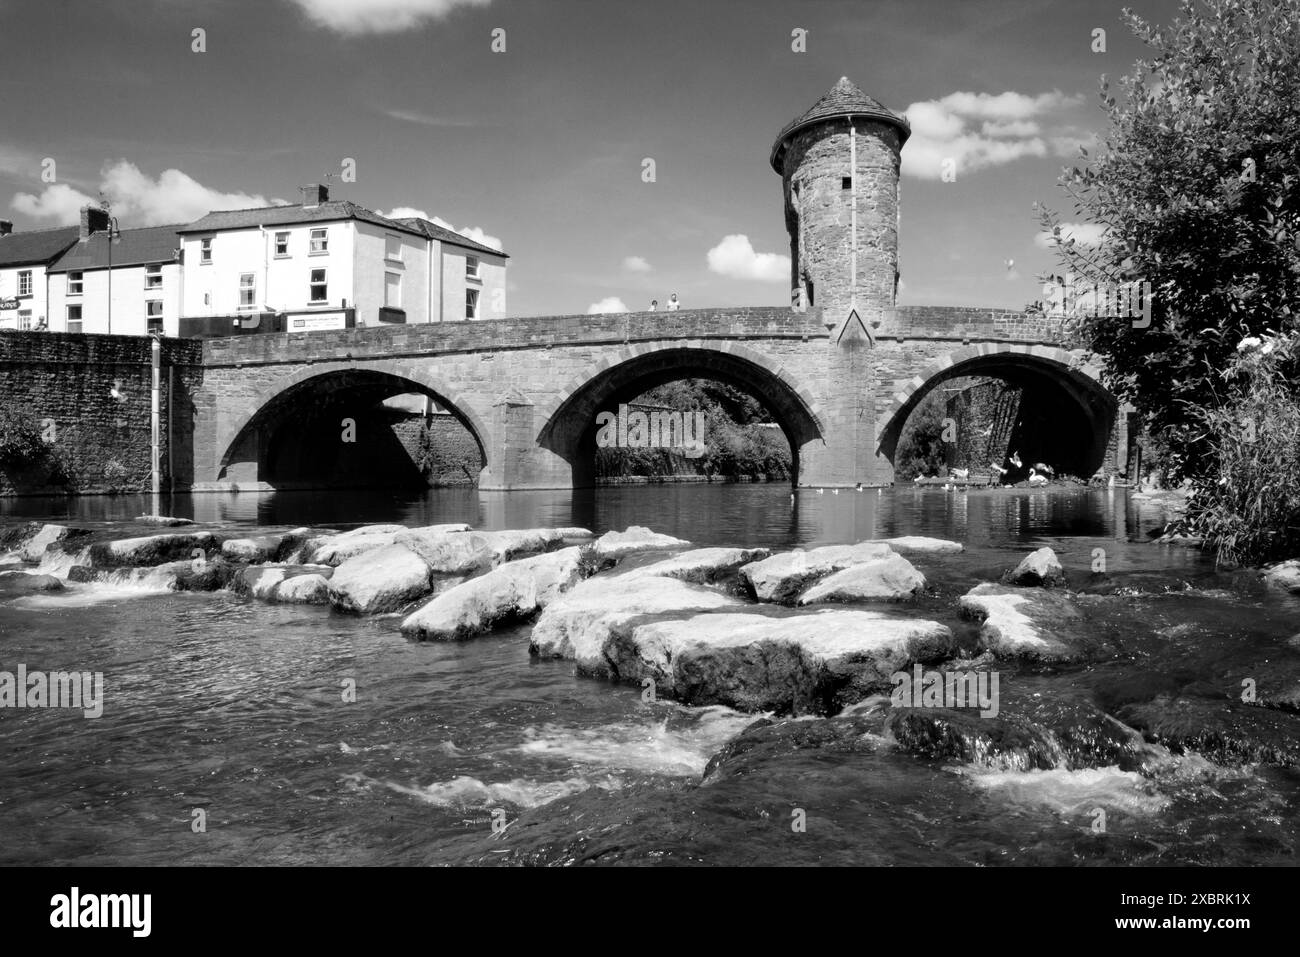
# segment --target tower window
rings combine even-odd
[[[842,189],[848,190],[852,188],[852,176],[843,176],[842,179]]]

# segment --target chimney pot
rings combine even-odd
[[[329,198],[327,185],[321,184],[311,184],[306,186],[302,187],[304,206],[316,206],[321,204],[327,202]]]

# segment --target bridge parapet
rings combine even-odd
[[[948,306],[902,306],[897,308],[896,334],[904,338],[956,339],[966,341],[1016,341],[1055,344],[1072,347],[1078,339],[1078,320],[1073,318],[995,309]]]

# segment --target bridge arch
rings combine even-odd
[[[218,431],[215,481],[220,483],[278,488],[320,484],[316,481],[302,481],[297,473],[314,474],[302,457],[328,459],[342,450],[359,453],[358,462],[370,469],[376,468],[374,436],[358,430],[354,449],[343,442],[342,412],[375,408],[385,399],[404,394],[421,394],[432,398],[456,418],[472,438],[483,466],[488,462],[489,434],[478,411],[412,363],[350,361],[312,364],[275,379],[254,392]],[[305,416],[308,423],[322,426],[322,436],[313,435],[310,427],[301,432]]]
[[[966,346],[929,362],[916,376],[895,391],[879,421],[877,453],[893,462],[900,436],[909,416],[932,390],[948,380],[967,377],[994,378],[1033,388],[1037,395],[1054,393],[1063,400],[1062,409],[1072,413],[1070,422],[1061,422],[1062,428],[1076,427],[1078,444],[1073,471],[1087,479],[1104,465],[1119,404],[1100,380],[1100,370],[1087,364],[1085,352],[1044,345],[998,342]]]
[[[790,444],[796,483],[801,460],[810,451],[825,444],[825,423],[816,398],[772,357],[733,341],[712,342],[697,340],[684,344],[641,343],[624,347],[618,354],[598,361],[589,371],[566,382],[557,394],[537,407],[542,425],[536,442],[565,461],[572,470],[574,486],[594,485],[596,416],[599,411],[615,411],[619,403],[631,401],[655,386],[684,378],[706,378],[736,386],[759,400],[772,414]]]

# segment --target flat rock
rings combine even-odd
[[[1161,696],[1152,701],[1127,705],[1119,710],[1115,717],[1144,733],[1147,738],[1177,751],[1195,751],[1218,763],[1258,762],[1288,766],[1300,765],[1300,720],[1284,711],[1236,702],[1199,698]]]
[[[1065,583],[1064,571],[1052,548],[1044,546],[1027,555],[1005,578],[1009,583],[1021,586],[1044,586],[1048,587]]]
[[[95,568],[113,568],[155,566],[182,559],[192,559],[197,548],[205,553],[219,547],[219,541],[209,532],[192,533],[163,534],[96,543],[90,546],[90,560]]]
[[[712,547],[688,550],[672,557],[621,572],[621,577],[642,576],[672,577],[684,581],[702,584],[711,584],[735,576],[739,569],[744,565],[767,558],[771,554],[768,549],[752,548]]]
[[[864,542],[853,545],[834,545],[779,553],[768,558],[742,567],[739,573],[759,601],[792,604],[804,590],[826,576],[858,564],[886,558],[895,554],[890,546],[877,542]]]
[[[66,526],[53,524],[44,524],[35,535],[26,541],[18,551],[22,560],[30,562],[39,562],[43,559],[47,546],[64,540],[73,534],[73,530]]]
[[[329,605],[328,577],[318,573],[312,573],[286,578],[272,591],[271,600],[280,603],[322,605]]]
[[[657,533],[647,528],[639,526],[631,526],[621,532],[615,531],[607,532],[595,540],[594,545],[597,554],[602,558],[612,558],[616,559],[635,552],[650,550],[677,549],[689,547],[689,542],[668,535]]]
[[[1022,657],[1048,662],[1064,662],[1089,657],[1093,649],[1078,633],[1084,616],[1073,600],[1063,595],[1039,589],[1023,589],[1002,584],[981,583],[959,599],[963,615],[982,622],[980,633],[981,646],[999,657]]]
[[[13,594],[23,594],[64,591],[64,582],[60,579],[50,575],[29,573],[24,571],[0,571],[0,593]]]
[[[1300,595],[1300,560],[1292,559],[1270,567],[1264,571],[1263,576],[1265,582],[1268,586]]]
[[[614,628],[641,616],[682,616],[713,609],[745,607],[741,601],[716,590],[661,576],[628,577],[596,576],[580,583],[545,608],[533,629],[529,650],[535,656],[572,659],[587,673],[597,673],[607,664],[602,651]]]
[[[876,543],[882,543],[888,545],[895,551],[905,555],[914,554],[946,555],[957,554],[964,551],[964,545],[953,541],[921,536],[903,536],[880,540],[872,540]]]
[[[285,539],[284,535],[271,534],[246,538],[228,539],[221,543],[221,555],[229,561],[248,563],[263,563],[274,559]]]
[[[164,527],[181,527],[195,524],[193,520],[179,517],[147,515],[142,515],[135,519],[136,522]]]
[[[435,539],[452,534],[469,531],[469,526],[463,523],[455,523],[412,528],[394,524],[383,524],[364,526],[345,532],[308,540],[303,546],[303,556],[312,563],[338,566],[349,559],[385,546],[398,543],[400,539]]]
[[[431,573],[442,575],[467,576],[483,571],[499,563],[499,552],[487,534],[475,532],[432,532],[421,529],[403,531],[395,537],[393,544],[404,548],[420,557],[427,565]]]
[[[562,550],[506,563],[480,576],[454,586],[434,598],[404,620],[400,628],[403,633],[426,640],[461,640],[481,634],[501,625],[531,617],[581,580],[584,574],[582,548],[574,546]]]
[[[754,612],[699,614],[682,619],[615,627],[602,650],[608,676],[624,681],[654,680],[658,692],[691,705],[723,704],[743,711],[831,712],[889,686],[891,675],[916,663],[936,660],[950,655],[955,645],[951,631],[939,622],[898,618],[874,611],[825,609],[778,617]]]
[[[926,585],[926,578],[904,556],[893,554],[886,557],[861,563],[831,574],[803,593],[798,600],[799,606],[820,602],[839,602],[902,601],[914,598]]]
[[[568,544],[591,539],[593,535],[589,530],[577,528],[537,528],[535,529],[507,530],[476,533],[485,537],[494,554],[494,561],[498,564],[560,548]]]
[[[327,579],[335,572],[333,566],[290,564],[264,565],[245,567],[238,572],[232,582],[232,590],[240,594],[267,601],[274,600],[279,586],[283,582],[302,576],[315,575]]]
[[[342,611],[367,615],[396,611],[428,594],[433,589],[432,572],[428,562],[404,545],[390,544],[353,557],[336,567],[329,581],[329,604]]]

